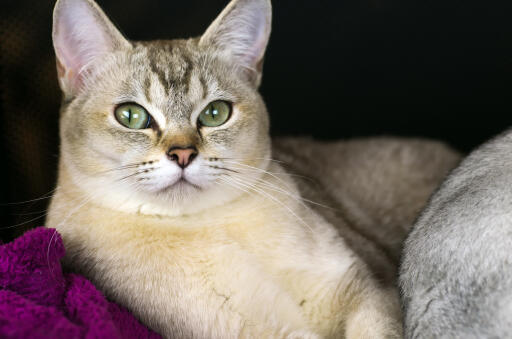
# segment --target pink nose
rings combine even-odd
[[[178,165],[182,168],[186,167],[191,163],[198,153],[195,147],[171,147],[167,153],[167,155],[171,161],[176,161]]]

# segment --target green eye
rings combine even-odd
[[[133,103],[129,103],[125,104],[122,104],[115,109],[115,116],[118,122],[124,126],[131,129],[145,129],[149,127],[151,121],[151,117],[149,113],[141,106]]]
[[[225,123],[229,119],[231,112],[231,104],[228,102],[219,100],[209,103],[206,108],[199,115],[198,119],[201,125],[208,127],[216,127],[221,125]]]

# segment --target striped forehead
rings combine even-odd
[[[197,60],[198,57],[186,49],[172,44],[172,42],[159,43],[155,46],[145,46],[141,49],[137,58],[139,62],[144,64],[143,71],[135,75],[138,79],[145,99],[149,104],[160,108],[163,114],[168,117],[179,118],[187,118],[195,103],[206,98],[213,85],[210,77],[208,77],[211,83],[207,83]]]
[[[152,79],[156,79],[158,83],[165,93],[169,93],[173,90],[175,91],[179,89],[186,93],[189,92],[192,73],[194,69],[194,64],[191,55],[187,55],[186,51],[180,48],[168,44],[158,47],[150,47],[146,49],[146,56],[149,67],[149,72],[148,76],[152,76]]]

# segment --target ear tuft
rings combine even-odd
[[[130,44],[115,27],[95,2],[91,0],[58,0],[54,8],[53,21],[53,42],[57,60],[57,66],[60,85],[66,96],[71,97],[76,95],[82,87],[84,74],[100,59],[107,54],[123,48],[129,48]]]
[[[200,39],[199,46],[212,46],[222,52],[227,52],[239,66],[246,70],[252,81],[259,86],[264,55],[269,38],[271,29],[272,9],[270,0],[232,0],[210,26]]]

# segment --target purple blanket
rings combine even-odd
[[[11,243],[0,246],[0,338],[160,338],[160,336],[147,329],[125,309],[109,301],[84,277],[74,274],[63,274],[60,261],[65,252],[61,237],[54,229],[39,228],[30,231]]]

